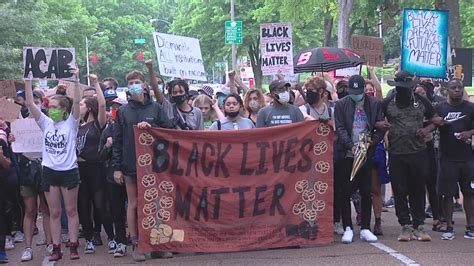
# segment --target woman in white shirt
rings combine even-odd
[[[33,98],[31,81],[25,81],[27,106],[43,133],[44,138],[42,156],[43,175],[42,180],[43,181],[42,188],[44,192],[49,206],[51,231],[53,243],[53,251],[49,259],[51,261],[56,261],[61,259],[62,255],[60,243],[61,227],[60,219],[61,213],[61,193],[64,199],[68,222],[70,245],[70,259],[80,259],[77,251],[78,243],[78,236],[79,222],[77,208],[78,191],[80,181],[77,162],[76,147],[76,141],[79,125],[79,103],[81,99],[77,70],[73,70],[76,80],[76,85],[74,91],[74,99],[72,100],[64,96],[57,95],[52,97],[49,104],[50,108],[48,113],[49,117],[43,114],[39,108],[35,105]]]
[[[210,130],[234,130],[249,129],[256,128],[254,124],[250,119],[244,118],[240,115],[241,110],[243,106],[242,100],[240,96],[236,94],[229,94],[224,100],[224,112],[226,117],[213,123],[210,128]]]

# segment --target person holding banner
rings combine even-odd
[[[295,106],[289,104],[290,99],[290,95],[289,91],[291,84],[284,81],[278,80],[274,80],[269,86],[270,92],[273,99],[273,104],[262,109],[258,113],[257,118],[257,122],[256,127],[258,128],[275,126],[305,121],[303,115],[299,109]]]
[[[138,71],[133,71],[127,74],[126,78],[128,85],[130,97],[128,103],[120,107],[114,126],[113,144],[112,165],[114,169],[114,180],[119,184],[125,184],[128,202],[127,209],[127,218],[128,226],[133,246],[133,251],[132,256],[135,261],[143,261],[147,258],[138,251],[138,239],[137,180],[136,158],[135,147],[135,138],[133,126],[137,126],[143,129],[152,127],[175,128],[174,124],[170,120],[161,105],[151,100],[149,93],[145,93],[145,78],[143,73]],[[166,252],[159,254],[163,257],[172,257],[172,253]]]
[[[356,174],[353,180],[354,184],[351,181],[351,174],[354,162],[357,159],[355,155],[356,148],[360,141],[359,135],[365,134],[369,136],[369,143],[378,143],[383,136],[383,133],[377,129],[376,124],[383,120],[379,102],[375,98],[365,96],[364,91],[365,85],[365,81],[362,76],[354,75],[348,81],[349,86],[348,95],[336,103],[335,110],[335,122],[338,139],[337,145],[339,146],[338,151],[342,151],[341,158],[338,162],[336,168],[340,169],[335,179],[336,182],[335,186],[340,186],[342,191],[342,196],[339,197],[344,231],[341,241],[346,244],[353,243],[353,228],[351,218],[351,212],[350,199],[353,189],[353,185],[359,189],[361,197],[362,216],[360,236],[361,240],[369,242],[375,242],[379,239],[370,231],[370,225],[372,208],[371,189],[371,179],[372,159],[375,146],[369,146],[366,156],[367,160],[361,167]]]
[[[224,103],[224,111],[226,116],[224,119],[218,120],[211,125],[210,130],[232,130],[251,129],[256,127],[251,120],[246,118],[241,117],[240,114],[243,104],[242,100],[240,96],[236,94],[230,94],[225,98]]]
[[[72,101],[67,97],[58,95],[51,98],[50,102],[49,117],[42,113],[40,109],[34,103],[31,81],[25,81],[26,85],[26,104],[33,117],[42,131],[44,136],[44,143],[42,155],[43,176],[42,179],[42,188],[45,192],[46,198],[49,206],[51,230],[53,245],[53,252],[49,259],[51,261],[57,261],[62,258],[61,245],[61,225],[60,221],[61,211],[61,193],[64,198],[66,213],[67,211],[70,243],[70,259],[79,259],[77,248],[78,246],[78,236],[79,222],[77,208],[78,193],[80,180],[77,162],[76,147],[76,140],[79,127],[80,113],[79,103],[81,99],[78,75],[78,70],[71,70],[74,75],[76,80],[74,93],[74,97]]]

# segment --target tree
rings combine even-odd
[[[339,6],[338,28],[338,47],[341,48],[349,48],[349,31],[350,27],[349,22],[351,12],[353,4],[353,0],[338,0]]]
[[[459,0],[436,0],[435,5],[436,9],[445,10],[449,10],[449,41],[452,48],[458,48],[462,47],[462,36],[460,18],[460,9]]]

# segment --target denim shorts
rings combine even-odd
[[[50,186],[54,186],[63,187],[68,189],[72,189],[76,187],[81,183],[80,178],[79,172],[77,168],[75,169],[64,171],[56,171],[46,167],[43,167],[42,180],[42,184],[41,184],[43,192],[49,192]]]

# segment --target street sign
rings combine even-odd
[[[215,67],[225,67],[225,62],[215,62]]]
[[[146,42],[147,41],[143,38],[136,38],[138,39],[134,39],[134,44],[145,44]]]
[[[225,24],[225,43],[228,44],[242,44],[243,34],[243,26],[242,21],[236,21],[230,22],[232,21],[226,21]]]

